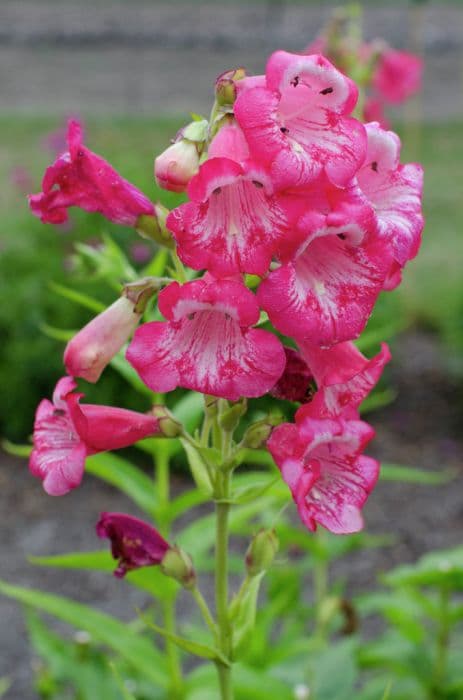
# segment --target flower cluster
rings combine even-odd
[[[374,122],[365,125],[352,115],[359,95],[356,85],[323,56],[275,52],[268,60],[265,75],[248,76],[240,69],[219,76],[211,121],[195,122],[180,133],[173,145],[156,160],[155,176],[162,188],[187,192],[189,200],[172,210],[164,223],[155,205],[82,144],[78,124],[70,122],[69,149],[45,173],[43,192],[30,198],[32,211],[47,222],[64,221],[68,206],[79,206],[145,232],[155,225],[172,238],[173,256],[192,269],[194,279],[171,281],[158,293],[158,308],[165,320],[151,321],[136,327],[143,311],[128,295],[107,310],[71,341],[64,356],[68,374],[96,382],[107,363],[136,329],[125,357],[153,392],[169,392],[179,386],[232,401],[270,394],[302,403],[293,422],[276,427],[267,444],[290,489],[304,523],[313,530],[317,522],[337,534],[356,531],[363,525],[360,511],[377,478],[379,463],[361,453],[374,431],[359,418],[358,407],[376,383],[390,354],[385,346],[374,359],[365,359],[352,342],[364,329],[379,293],[397,286],[406,263],[417,254],[423,223],[421,211],[422,170],[417,164],[401,165],[399,137]],[[31,469],[42,478],[49,493],[61,493],[78,484],[86,454],[127,444],[161,430],[153,415],[133,420],[109,408],[107,429],[95,407],[79,406],[72,379],[61,380],[54,406],[46,401],[38,409]],[[116,432],[110,421],[119,420]]]

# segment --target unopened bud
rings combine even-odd
[[[281,416],[274,415],[270,415],[265,418],[250,425],[243,436],[242,445],[244,448],[257,449],[263,447],[269,438],[274,427],[281,422]]]
[[[216,101],[219,106],[232,105],[234,104],[236,97],[236,82],[246,77],[246,73],[244,68],[239,68],[230,70],[223,73],[216,78],[215,89]]]
[[[241,417],[246,413],[247,407],[247,400],[244,398],[235,403],[222,413],[219,419],[219,424],[222,429],[227,432],[233,432],[237,426]]]
[[[191,557],[177,546],[175,545],[165,553],[160,565],[162,572],[167,576],[175,580],[187,589],[193,589],[196,584],[196,575]]]
[[[171,235],[166,226],[166,221],[169,210],[159,203],[154,204],[156,215],[142,215],[138,217],[135,227],[136,231],[143,237],[154,241],[160,245],[169,248],[175,248],[175,243]]]
[[[124,296],[122,296],[110,306],[91,321],[69,341],[64,352],[64,364],[69,375],[75,377],[81,377],[90,382],[96,382],[107,365],[127,341],[138,325],[141,315],[136,309],[134,303]]]
[[[254,577],[260,573],[266,571],[271,565],[279,548],[279,542],[274,530],[269,530],[261,529],[254,537],[250,544],[246,553],[245,560],[247,571],[249,576]]]
[[[155,159],[154,172],[157,184],[164,189],[175,192],[184,192],[191,178],[197,173],[199,166],[199,156],[196,144],[186,139],[183,139],[170,146]]]
[[[171,438],[177,437],[183,433],[183,427],[181,423],[175,419],[171,412],[163,405],[154,405],[151,410],[151,414],[157,418],[160,432],[164,437]]]
[[[204,395],[204,407],[205,413],[208,418],[213,419],[217,416],[218,412],[218,406],[219,398],[215,396],[211,395]]]

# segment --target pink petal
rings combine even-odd
[[[288,230],[288,218],[278,199],[266,190],[265,183],[268,177],[255,170],[247,172],[235,161],[225,158],[211,158],[202,165],[199,174],[190,182],[189,193],[192,200],[172,211],[167,220],[167,225],[178,242],[178,254],[184,263],[195,269],[206,269],[218,276],[226,276],[241,272],[262,275],[266,273],[279,242]]]
[[[62,495],[79,485],[83,475],[85,459],[87,452],[86,447],[75,431],[72,421],[66,409],[57,407],[45,399],[40,403],[36,413],[34,428],[34,447],[30,458],[29,467],[32,474],[42,480],[45,491],[51,495]]]
[[[309,416],[332,416],[345,415],[347,410],[351,412],[356,410],[372,390],[380,378],[385,365],[389,361],[391,356],[388,346],[383,343],[380,352],[369,361],[355,346],[352,342],[344,342],[327,349],[322,349],[317,346],[306,343],[301,344],[301,353],[314,375],[319,389],[312,402],[306,406],[300,408],[297,415],[299,419]]]
[[[399,165],[400,141],[393,132],[383,131],[376,122],[366,125],[368,137],[368,147],[365,163],[358,173],[357,177],[360,187],[373,206],[377,216],[380,235],[392,242],[395,260],[402,266],[417,254],[421,240],[421,234],[424,224],[421,205],[423,181],[423,172],[421,166],[416,164]]]
[[[291,262],[270,273],[258,288],[258,301],[267,312],[271,321],[279,331],[300,341],[304,340],[318,345],[327,346],[357,337],[365,326],[390,266],[390,255],[383,243],[374,241],[368,245],[355,247],[350,246],[336,236],[328,235],[312,241],[305,251]]]
[[[421,85],[423,66],[423,61],[419,56],[406,52],[389,49],[381,54],[376,71],[373,77],[373,86],[380,96],[386,101],[396,104],[403,102],[421,89]]]
[[[235,104],[235,115],[245,135],[252,157],[271,169],[272,178],[279,188],[304,185],[314,180],[324,170],[333,183],[343,185],[353,176],[365,157],[366,137],[362,124],[356,120],[347,116],[355,104],[358,95],[355,85],[323,57],[295,55],[277,51],[270,59],[267,68],[267,87],[258,87],[247,90],[240,94]]]
[[[115,223],[131,226],[135,226],[137,220],[142,214],[155,215],[154,206],[144,194],[117,173],[108,162],[82,145],[82,137],[81,126],[74,120],[70,120],[68,130],[69,151],[63,154],[46,170],[42,184],[43,192],[29,197],[30,206],[33,213],[46,223],[63,223],[68,219],[67,209],[72,206],[77,206],[89,212],[99,212]]]
[[[254,297],[243,285],[227,280],[208,284],[201,280],[181,286],[174,284],[162,292],[159,308],[177,319],[168,323],[156,322],[145,324],[137,330],[127,352],[127,358],[148,386],[155,391],[167,392],[179,386],[233,400],[245,396],[252,397],[262,395],[271,389],[284,369],[285,357],[281,343],[272,333],[260,330],[248,330],[242,326],[245,316],[243,306],[252,299],[251,318],[255,318]]]

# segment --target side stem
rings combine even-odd
[[[219,648],[228,659],[231,651],[231,631],[228,613],[228,551],[229,541],[228,522],[230,506],[227,501],[230,496],[230,474],[222,474],[220,492],[219,496],[220,500],[216,503],[216,557],[215,580],[215,593],[217,620],[219,632]],[[233,694],[231,682],[231,668],[219,663],[217,665],[220,684],[221,700],[233,700]]]

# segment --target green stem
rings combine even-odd
[[[178,282],[183,283],[187,281],[187,279],[184,267],[179,258],[175,250],[175,249],[170,250],[171,257],[174,267]]]
[[[170,479],[169,458],[161,451],[156,455],[155,462],[155,485],[159,504],[158,525],[164,537],[169,538],[170,530],[170,519],[168,513],[168,509],[170,498]],[[170,700],[180,700],[183,696],[183,686],[182,673],[179,650],[177,646],[169,638],[165,638],[165,648],[168,662],[168,666],[170,678],[170,685],[169,696]],[[163,603],[162,606],[165,629],[172,634],[176,634],[176,619],[175,608],[176,602],[175,597],[166,599]]]
[[[203,618],[213,635],[217,644],[217,628],[211,613],[208,605],[200,591],[197,587],[191,591],[192,595],[196,602],[200,611],[201,611]]]
[[[220,501],[216,503],[216,558],[215,581],[215,593],[217,620],[219,635],[219,648],[228,659],[231,652],[231,631],[228,610],[228,545],[229,541],[228,522],[230,506],[226,501],[230,498],[230,473],[223,473],[220,479],[220,491],[217,495]],[[231,681],[231,669],[219,663],[217,666],[219,675],[221,695],[221,700],[232,700],[233,696]]]
[[[439,700],[444,697],[442,685],[446,676],[448,650],[450,638],[450,622],[449,615],[450,593],[449,589],[444,585],[440,590],[440,613],[436,641],[436,655],[432,678],[432,682],[430,692],[430,700]]]
[[[170,700],[181,700],[183,697],[183,686],[182,673],[180,661],[179,649],[170,639],[166,638],[165,642],[165,646],[168,662],[168,666],[170,678],[170,689],[169,696]],[[166,630],[172,634],[176,634],[175,613],[175,599],[169,599],[163,602],[163,607],[164,625]]]

